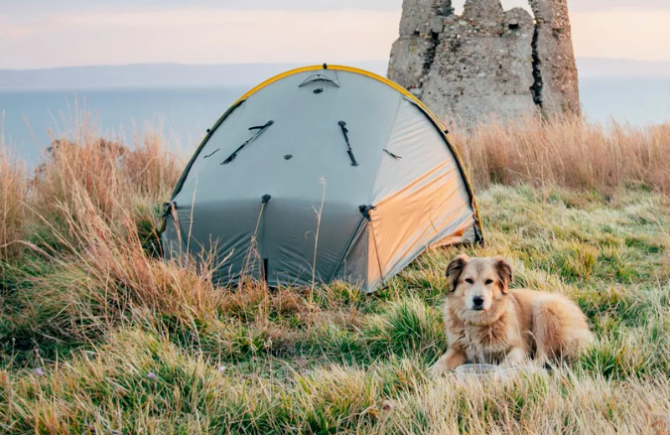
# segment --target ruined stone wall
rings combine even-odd
[[[578,114],[580,109],[577,73],[571,37],[571,31],[566,0],[529,0],[536,19],[520,7],[505,12],[499,0],[467,0],[462,16],[455,15],[450,0],[404,0],[399,39],[394,43],[389,68],[389,78],[407,88],[428,105],[443,121],[469,127],[493,117],[505,121],[524,116],[539,110],[546,115],[569,112]]]

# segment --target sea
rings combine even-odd
[[[32,167],[39,162],[53,138],[67,137],[79,128],[95,128],[97,134],[110,139],[118,139],[130,144],[142,133],[155,133],[167,138],[168,147],[174,152],[185,157],[193,152],[205,133],[228,107],[248,90],[240,87],[220,88],[151,88],[0,91],[0,131],[7,146]],[[616,122],[639,126],[646,126],[670,121],[670,79],[645,79],[583,78],[580,85],[583,108],[589,121],[606,124]]]

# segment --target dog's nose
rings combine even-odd
[[[479,296],[475,296],[474,298],[473,296],[473,304],[475,309],[478,310],[482,308],[483,308],[484,300],[483,298]]]

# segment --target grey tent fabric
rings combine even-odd
[[[166,257],[173,258],[187,254],[208,259],[216,268],[213,279],[223,285],[235,284],[244,276],[267,281],[269,285],[307,285],[340,280],[358,285],[366,292],[373,291],[429,247],[482,241],[474,195],[455,151],[433,115],[409,93],[386,79],[354,68],[325,66],[294,70],[261,84],[228,110],[209,133],[189,163],[173,195],[162,238]]]

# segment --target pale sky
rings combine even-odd
[[[320,63],[326,61],[331,63],[386,59],[397,36],[402,0],[51,0],[0,0],[0,69],[25,69],[89,65],[110,65],[161,62],[199,64],[238,63]],[[670,61],[670,0],[569,0],[574,34],[575,51],[578,57],[625,58],[639,60]],[[504,7],[527,6],[527,0],[503,0]],[[455,0],[457,10],[462,9],[464,0]]]

